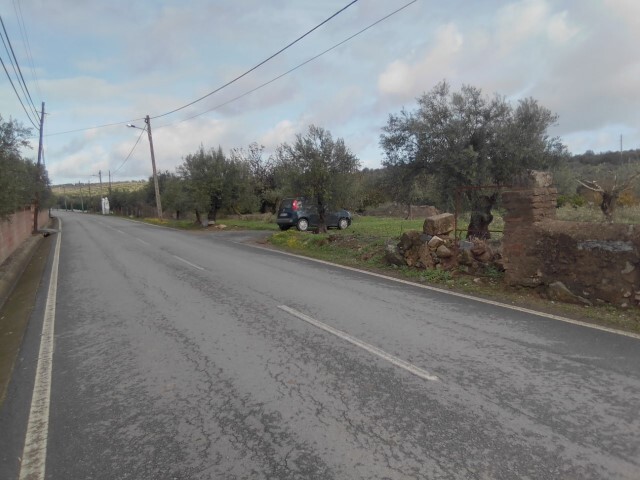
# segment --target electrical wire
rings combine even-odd
[[[137,140],[129,153],[122,163],[121,163],[119,167],[113,171],[113,175],[119,171],[129,159],[133,153],[133,152],[137,146],[143,134],[146,130],[147,129],[142,129],[140,134]]]
[[[182,110],[218,92],[242,78],[266,63],[289,48],[338,15],[357,2],[359,0],[353,0],[348,4],[295,40],[242,74],[236,77],[223,85],[201,97],[189,103],[165,113],[150,117],[152,119],[160,118]]]
[[[9,59],[12,64],[16,77],[25,96],[25,99],[28,99],[29,105],[31,107],[36,118],[40,121],[39,115],[32,98],[21,71],[20,66],[14,51],[8,34],[1,15],[0,16],[0,24],[4,33],[4,37],[2,37],[2,41],[9,56]],[[7,50],[7,43],[9,47]],[[6,44],[5,41],[5,36],[6,38]],[[10,59],[13,58],[13,61]]]
[[[36,89],[37,93],[41,100],[43,97],[40,89],[39,80],[36,71],[27,31],[25,23],[21,5],[19,0],[13,0],[14,11],[16,12],[16,15],[20,29],[21,35],[24,43],[26,55],[28,59],[32,75]]]
[[[156,130],[188,121],[223,107],[240,99],[272,83],[302,67],[335,49],[396,14],[418,1],[413,0],[399,8],[336,44],[320,53],[310,58],[287,71],[256,87],[242,94],[202,112],[173,123],[168,124],[155,127]]]
[[[5,72],[12,86],[14,91],[28,118],[30,122],[34,127],[34,128],[38,130],[39,128],[31,117],[20,96],[18,93],[16,88],[6,67],[4,62],[0,56],[0,63],[4,69]]]
[[[124,124],[132,123],[137,121],[144,120],[144,117],[143,117],[125,121],[105,124],[77,129],[53,133],[45,135],[47,137],[80,132],[85,131],[114,126],[121,126]]]

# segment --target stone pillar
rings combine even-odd
[[[538,238],[535,232],[534,224],[541,221],[555,219],[557,202],[557,189],[551,186],[551,174],[544,172],[531,172],[529,180],[529,186],[525,187],[504,190],[501,194],[502,202],[506,212],[504,218],[505,224],[503,242],[503,258],[505,270],[505,279],[508,284],[513,285],[536,286],[541,283],[542,277],[539,268],[540,261],[536,247]]]

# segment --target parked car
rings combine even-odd
[[[287,230],[292,227],[296,227],[300,231],[306,231],[310,228],[318,227],[319,217],[317,205],[307,199],[300,197],[294,198],[286,198],[282,200],[277,215],[277,224],[281,230]],[[352,218],[351,214],[347,210],[341,209],[335,211],[326,206],[325,221],[327,228],[332,228],[345,229],[351,224]]]

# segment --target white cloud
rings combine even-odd
[[[296,133],[300,133],[298,130],[299,126],[289,120],[281,120],[273,128],[269,130],[261,136],[258,143],[265,146],[266,150],[273,151],[279,145],[285,142],[292,142]]]
[[[449,23],[438,28],[435,35],[435,44],[428,50],[424,56],[413,63],[403,60],[397,60],[391,63],[378,79],[378,87],[381,94],[395,97],[404,100],[415,97],[425,89],[424,85],[431,85],[444,78],[455,75],[455,65],[457,56],[461,51],[464,44],[464,37],[455,24]]]

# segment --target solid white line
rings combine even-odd
[[[376,347],[358,339],[342,331],[328,325],[285,305],[280,305],[278,308],[306,322],[353,344],[419,377],[426,380],[438,382],[439,378],[423,369],[390,354]]]
[[[262,250],[280,254],[313,262],[359,273],[414,287],[432,291],[473,301],[533,315],[566,323],[636,339],[640,339],[640,334],[633,333],[593,324],[556,315],[516,306],[482,298],[427,285],[416,283],[406,280],[396,278],[373,272],[313,258],[251,244],[248,243],[238,242],[246,246]]]
[[[203,271],[205,270],[204,268],[194,264],[176,255],[173,255],[173,257],[179,260],[192,267]]]
[[[58,272],[62,230],[62,220],[58,217],[59,225],[48,292],[44,315],[43,327],[40,346],[35,380],[19,477],[20,480],[43,480],[45,475],[48,433],[52,369],[52,359],[54,348],[54,333]]]
[[[139,238],[135,237],[136,240],[145,245],[149,246],[151,244]]]

